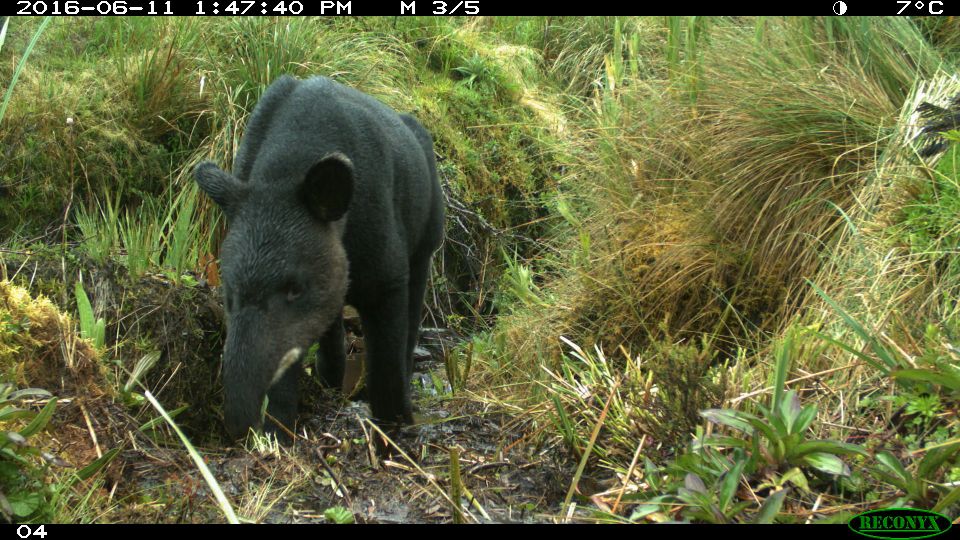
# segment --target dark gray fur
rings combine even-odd
[[[345,357],[342,309],[346,301],[360,313],[366,346],[367,388],[374,418],[386,424],[412,423],[409,381],[432,253],[440,246],[443,237],[444,201],[437,175],[431,136],[413,117],[398,114],[370,96],[323,77],[300,80],[284,76],[268,87],[249,120],[230,175],[207,161],[194,170],[198,185],[224,210],[230,226],[222,247],[222,277],[227,316],[227,332],[223,363],[226,427],[232,436],[241,436],[250,428],[261,429],[259,409],[265,394],[269,396],[268,413],[291,429],[296,421],[299,363],[269,386],[283,355],[295,347],[305,351],[318,340],[320,373],[327,385],[339,387],[343,379]]]

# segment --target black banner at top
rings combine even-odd
[[[806,16],[943,16],[960,14],[960,0],[816,0],[812,2],[770,2],[742,3],[714,2],[708,5],[698,2],[592,2],[575,0],[567,2],[540,3],[499,0],[193,0],[14,0],[5,3],[0,15],[29,16],[49,15],[58,16],[85,15],[139,16],[206,16],[210,17],[259,16],[494,16],[679,15],[740,16],[781,15]]]

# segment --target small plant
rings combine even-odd
[[[662,469],[646,458],[643,477],[647,488],[622,498],[625,503],[639,503],[628,519],[629,523],[647,519],[658,522],[671,521],[670,515],[679,513],[685,521],[716,523],[773,523],[790,489],[785,484],[800,471],[788,472],[773,485],[762,484],[755,488],[747,475],[748,458],[742,450],[734,450],[729,456],[709,447],[697,446],[692,450],[680,455]],[[756,504],[762,496],[759,492],[772,487],[762,503]],[[743,496],[743,489],[750,489],[754,496]],[[805,491],[806,484],[799,483]],[[699,432],[697,438],[703,437]]]
[[[746,412],[727,409],[708,409],[700,413],[710,421],[743,433],[746,437],[716,435],[705,438],[701,444],[710,446],[742,449],[749,454],[749,466],[747,472],[752,473],[767,467],[778,469],[788,466],[810,467],[831,475],[849,476],[850,468],[840,459],[839,455],[867,455],[866,450],[858,445],[827,440],[807,440],[807,433],[817,414],[817,407],[812,404],[801,407],[798,394],[794,389],[784,392],[787,370],[794,347],[795,331],[791,328],[776,349],[776,362],[774,374],[774,394],[769,408],[758,405],[760,416]]]
[[[454,393],[465,388],[471,369],[473,361],[475,341],[470,341],[465,348],[460,348],[454,353],[444,355],[444,365],[450,386],[451,392]],[[463,368],[460,367],[459,359],[463,359]]]
[[[893,454],[887,451],[879,452],[876,457],[877,463],[869,469],[874,475],[883,481],[896,487],[905,493],[905,498],[927,509],[935,502],[934,511],[939,511],[956,502],[960,496],[960,488],[954,487],[952,491],[932,480],[943,475],[940,471],[942,467],[955,464],[952,460],[960,449],[960,442],[956,441],[931,448],[924,452],[924,456],[915,465],[914,472],[909,472]]]
[[[531,268],[516,260],[516,256],[510,257],[505,251],[501,251],[506,267],[503,273],[501,289],[503,292],[497,302],[502,305],[510,305],[518,302],[525,306],[534,305],[543,306],[547,305],[539,288],[534,281],[535,275]]]
[[[324,516],[327,521],[337,524],[352,524],[355,522],[355,518],[352,512],[347,508],[340,506],[336,506],[326,509],[324,512]]]
[[[462,83],[470,88],[491,86],[495,84],[497,72],[494,66],[478,53],[474,52],[472,56],[464,60],[463,64],[453,69],[453,71],[463,76]]]
[[[156,257],[160,250],[159,245],[160,238],[157,231],[155,221],[144,219],[143,205],[132,215],[129,208],[119,226],[119,231],[125,250],[124,262],[130,274],[134,277],[141,277],[152,267],[156,264]]]
[[[140,386],[140,382],[144,376],[156,363],[160,358],[162,354],[158,351],[153,351],[144,355],[135,365],[129,376],[128,380],[123,386],[121,390],[121,396],[124,402],[129,405],[140,405],[144,400],[143,395],[135,391],[136,386]],[[171,417],[175,417],[175,413],[171,412]]]
[[[740,479],[746,465],[746,462],[739,462],[730,470],[717,478],[714,484],[708,489],[704,482],[696,474],[688,473],[684,480],[684,486],[678,489],[676,498],[688,505],[682,512],[687,519],[711,523],[733,523],[748,508],[754,504],[753,500],[738,501],[735,497]],[[772,493],[764,502],[755,516],[750,521],[754,523],[772,523],[783,504],[787,490],[781,490]]]
[[[80,280],[77,280],[75,287],[75,295],[77,303],[80,323],[81,337],[90,340],[96,349],[102,350],[105,344],[105,322],[103,318],[95,319],[93,309]]]
[[[167,231],[164,237],[164,253],[163,266],[172,271],[171,277],[178,283],[186,270],[192,267],[200,258],[199,224],[195,218],[195,211],[199,196],[198,187],[194,182],[188,188],[180,192],[172,202],[170,212],[165,220],[163,228]],[[176,209],[175,218],[172,212]]]
[[[119,226],[120,218],[118,206],[119,201],[106,197],[106,207],[96,200],[96,210],[89,210],[82,205],[78,207],[75,216],[75,220],[82,236],[81,247],[92,260],[101,265],[106,263],[110,257],[120,246],[120,237]]]
[[[48,478],[50,466],[64,467],[68,464],[56,456],[28,444],[28,440],[46,427],[56,408],[57,400],[47,391],[34,388],[16,390],[12,384],[0,384],[0,455],[0,512],[7,521],[37,519],[48,520],[51,501],[56,493]],[[18,407],[17,402],[26,398],[47,399],[46,403],[39,413]],[[17,428],[24,420],[29,420],[26,426]]]

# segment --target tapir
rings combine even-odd
[[[346,358],[342,313],[345,303],[354,306],[360,317],[366,353],[367,393],[374,421],[391,426],[413,423],[410,380],[432,256],[442,243],[444,232],[444,196],[437,175],[432,136],[414,117],[396,112],[373,97],[323,76],[300,80],[284,75],[267,88],[248,119],[230,174],[208,160],[195,167],[194,176],[201,189],[223,210],[228,228],[221,246],[221,276],[226,318],[226,334],[223,354],[224,422],[228,433],[236,439],[252,429],[284,434],[271,422],[264,422],[263,403],[267,396],[267,415],[292,430],[298,414],[300,362],[312,344],[319,342],[317,364],[321,380],[330,387],[341,386]]]

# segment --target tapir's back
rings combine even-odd
[[[242,181],[278,182],[288,180],[297,181],[311,165],[329,153],[341,151],[355,161],[354,166],[367,168],[366,158],[402,151],[412,136],[395,111],[370,96],[324,77],[300,80],[284,75],[272,84],[264,93],[250,117],[234,162],[233,174]]]

